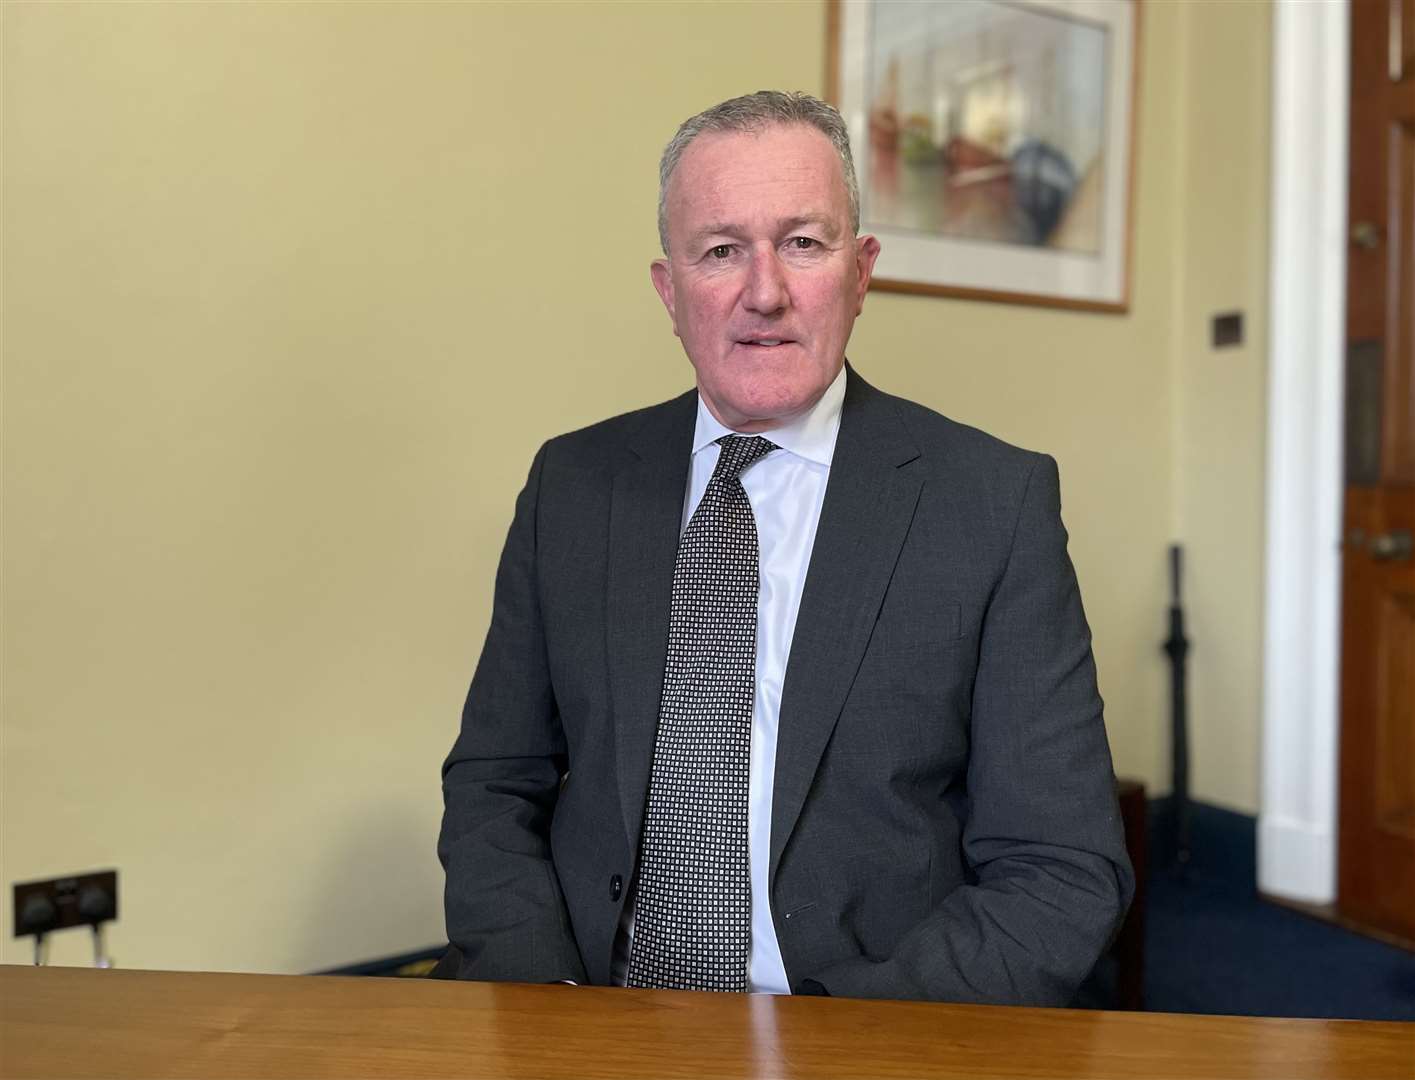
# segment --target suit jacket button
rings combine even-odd
[[[623,881],[620,875],[616,874],[611,877],[610,884],[610,895],[611,901],[618,901],[622,893]]]

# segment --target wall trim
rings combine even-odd
[[[1332,873],[1335,838],[1331,831],[1306,822],[1265,814],[1260,817],[1257,832],[1257,877],[1261,893],[1314,903],[1327,903],[1334,897]],[[1282,893],[1275,892],[1275,883],[1283,887]]]
[[[1273,142],[1272,146],[1267,479],[1261,807],[1258,834],[1259,890],[1275,896],[1324,904],[1335,899],[1343,433],[1349,0],[1326,4],[1282,0],[1273,7]]]

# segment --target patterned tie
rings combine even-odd
[[[762,437],[723,436],[717,466],[680,542],[673,579],[668,652],[642,839],[634,930],[627,986],[741,992],[747,989],[750,901],[747,812],[759,581],[757,529],[739,473],[777,447]]]

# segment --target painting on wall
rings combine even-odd
[[[1132,140],[1138,16],[1136,0],[837,0],[830,4],[830,95],[849,125],[861,190],[861,230],[877,234],[883,247],[875,271],[876,288],[1105,311],[1128,309]]]

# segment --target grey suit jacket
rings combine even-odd
[[[868,386],[851,370],[839,434],[784,681],[773,794],[769,880],[775,929],[792,988],[842,996],[1065,1005],[1110,939],[1133,893],[1087,627],[1062,525],[1056,464]],[[449,940],[462,951],[462,978],[609,983],[613,941],[638,851],[667,645],[670,592],[695,421],[696,394],[691,394],[552,440],[537,455],[517,504],[497,578],[491,626],[443,777],[445,811],[440,839]]]

